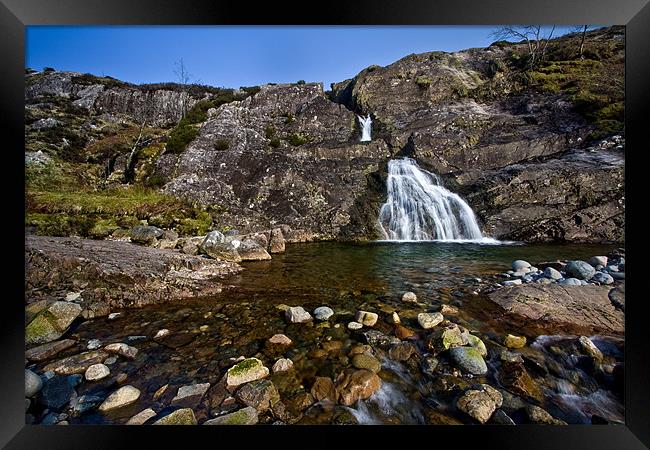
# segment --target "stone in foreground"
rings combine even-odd
[[[317,308],[314,310],[314,316],[317,320],[321,321],[325,321],[329,319],[334,313],[334,311],[330,308],[326,306],[322,306]]]
[[[358,311],[355,316],[355,321],[362,324],[362,325],[371,327],[375,325],[378,319],[378,314],[366,311]]]
[[[417,297],[415,293],[411,292],[407,292],[403,294],[402,299],[403,302],[414,303],[418,302],[417,301]]]
[[[487,372],[487,366],[480,353],[475,347],[457,347],[450,350],[450,354],[455,363],[459,366],[460,369],[473,375],[485,375]]]
[[[99,411],[104,412],[108,412],[134,403],[140,398],[140,390],[130,385],[122,387],[110,395],[99,407]]]
[[[148,420],[156,416],[156,413],[152,408],[148,408],[130,418],[126,423],[126,425],[142,425]]]
[[[560,286],[552,284],[546,285],[530,284],[516,289],[498,289],[488,295],[488,299],[502,308],[505,312],[499,320],[503,320],[509,323],[514,319],[521,320],[531,329],[531,333],[544,334],[554,334],[563,333],[583,335],[591,335],[603,332],[620,334],[624,333],[624,313],[614,307],[608,295],[610,288],[603,286]]]
[[[525,346],[527,341],[525,336],[517,336],[510,334],[508,334],[504,339],[504,343],[507,348],[516,349],[517,349],[521,348]]]
[[[376,374],[368,370],[362,369],[361,370],[351,371],[347,370],[341,374],[338,379],[337,388],[340,394],[340,403],[346,406],[351,406],[359,400],[364,400],[368,398],[381,387],[381,380]]]
[[[106,378],[110,373],[110,369],[104,364],[100,363],[98,364],[94,364],[88,367],[84,375],[86,380],[91,381],[97,381]]]
[[[308,322],[312,320],[312,316],[300,306],[295,307],[289,307],[285,312],[285,316],[288,322],[293,323],[303,323]]]
[[[293,363],[291,359],[283,358],[282,358],[277,361],[276,361],[272,367],[273,374],[274,373],[284,372],[288,371],[293,368]]]
[[[204,422],[203,425],[255,425],[258,421],[258,414],[255,408],[249,406],[232,413],[221,416]]]
[[[502,395],[495,389],[488,385],[480,385],[478,389],[471,389],[464,393],[458,400],[456,404],[459,409],[473,418],[482,424],[488,421],[496,409],[502,405]]]
[[[263,365],[262,361],[256,358],[249,358],[244,360],[232,367],[227,372],[227,378],[226,382],[229,387],[238,386],[253,381],[264,378],[269,375],[269,369]]]
[[[195,416],[193,410],[189,408],[182,408],[184,409],[179,409],[164,417],[153,423],[153,425],[197,425],[197,421]]]
[[[444,316],[439,312],[434,313],[422,313],[418,314],[417,318],[418,322],[423,329],[429,329],[434,327],[440,323],[444,320]]]

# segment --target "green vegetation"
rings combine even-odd
[[[430,77],[426,76],[418,76],[415,81],[416,84],[421,88],[425,89],[429,87],[432,83],[433,81]]]
[[[271,139],[275,136],[276,132],[276,131],[275,127],[271,124],[267,124],[265,128],[265,136],[267,139]]]
[[[302,85],[306,84],[305,80],[300,80],[295,84]]]
[[[543,64],[536,70],[529,73],[529,82],[532,87],[543,92],[566,94],[575,111],[582,115],[589,123],[595,126],[595,130],[590,134],[589,139],[599,139],[609,135],[622,132],[624,127],[624,93],[622,71],[618,77],[611,66],[602,62],[588,59],[576,59],[567,61],[550,61]]]
[[[292,134],[288,136],[286,140],[292,145],[295,146],[299,146],[307,143],[311,141],[310,140],[307,136],[305,136],[299,133],[292,133]]]
[[[281,144],[281,140],[279,138],[275,137],[270,140],[270,145],[271,147],[276,148],[280,147]]]
[[[220,139],[216,141],[215,145],[215,149],[219,151],[223,151],[228,149],[230,145],[230,143],[228,140],[224,139]]]
[[[83,237],[102,238],[121,228],[128,229],[136,225],[142,220],[163,228],[174,229],[182,235],[194,235],[204,233],[211,228],[213,215],[217,215],[223,210],[218,207],[205,208],[140,185],[124,186],[102,189],[94,189],[89,186],[97,183],[98,166],[94,164],[73,164],[61,162],[38,168],[28,167],[26,171],[26,226],[35,227],[38,234],[59,236],[78,235]]]

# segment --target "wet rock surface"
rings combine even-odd
[[[87,318],[107,315],[114,308],[135,307],[153,303],[159,303],[174,299],[191,298],[215,294],[223,289],[222,278],[240,271],[241,267],[232,263],[207,259],[166,250],[136,246],[128,243],[113,241],[97,241],[69,238],[26,236],[26,291],[29,295],[49,285],[54,285],[62,291],[73,286],[86,286],[79,305],[72,303],[70,307],[82,307],[81,314]],[[53,336],[61,333],[52,326]]]

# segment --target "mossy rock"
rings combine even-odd
[[[258,423],[258,414],[254,407],[246,407],[235,412],[206,421],[203,425],[252,425]]]
[[[25,332],[25,339],[27,344],[44,344],[55,340],[61,337],[63,333],[57,329],[53,323],[48,318],[47,312],[42,312],[27,325]]]
[[[153,425],[196,425],[197,421],[195,416],[193,410],[189,408],[184,408],[175,411],[153,423]]]

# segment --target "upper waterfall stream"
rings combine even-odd
[[[386,240],[409,241],[427,241],[434,240],[451,241],[498,242],[483,236],[471,207],[458,195],[446,189],[437,175],[421,169],[413,159],[405,158],[389,161],[388,168],[387,191],[388,195],[386,203],[382,205],[379,216],[379,224]]]

